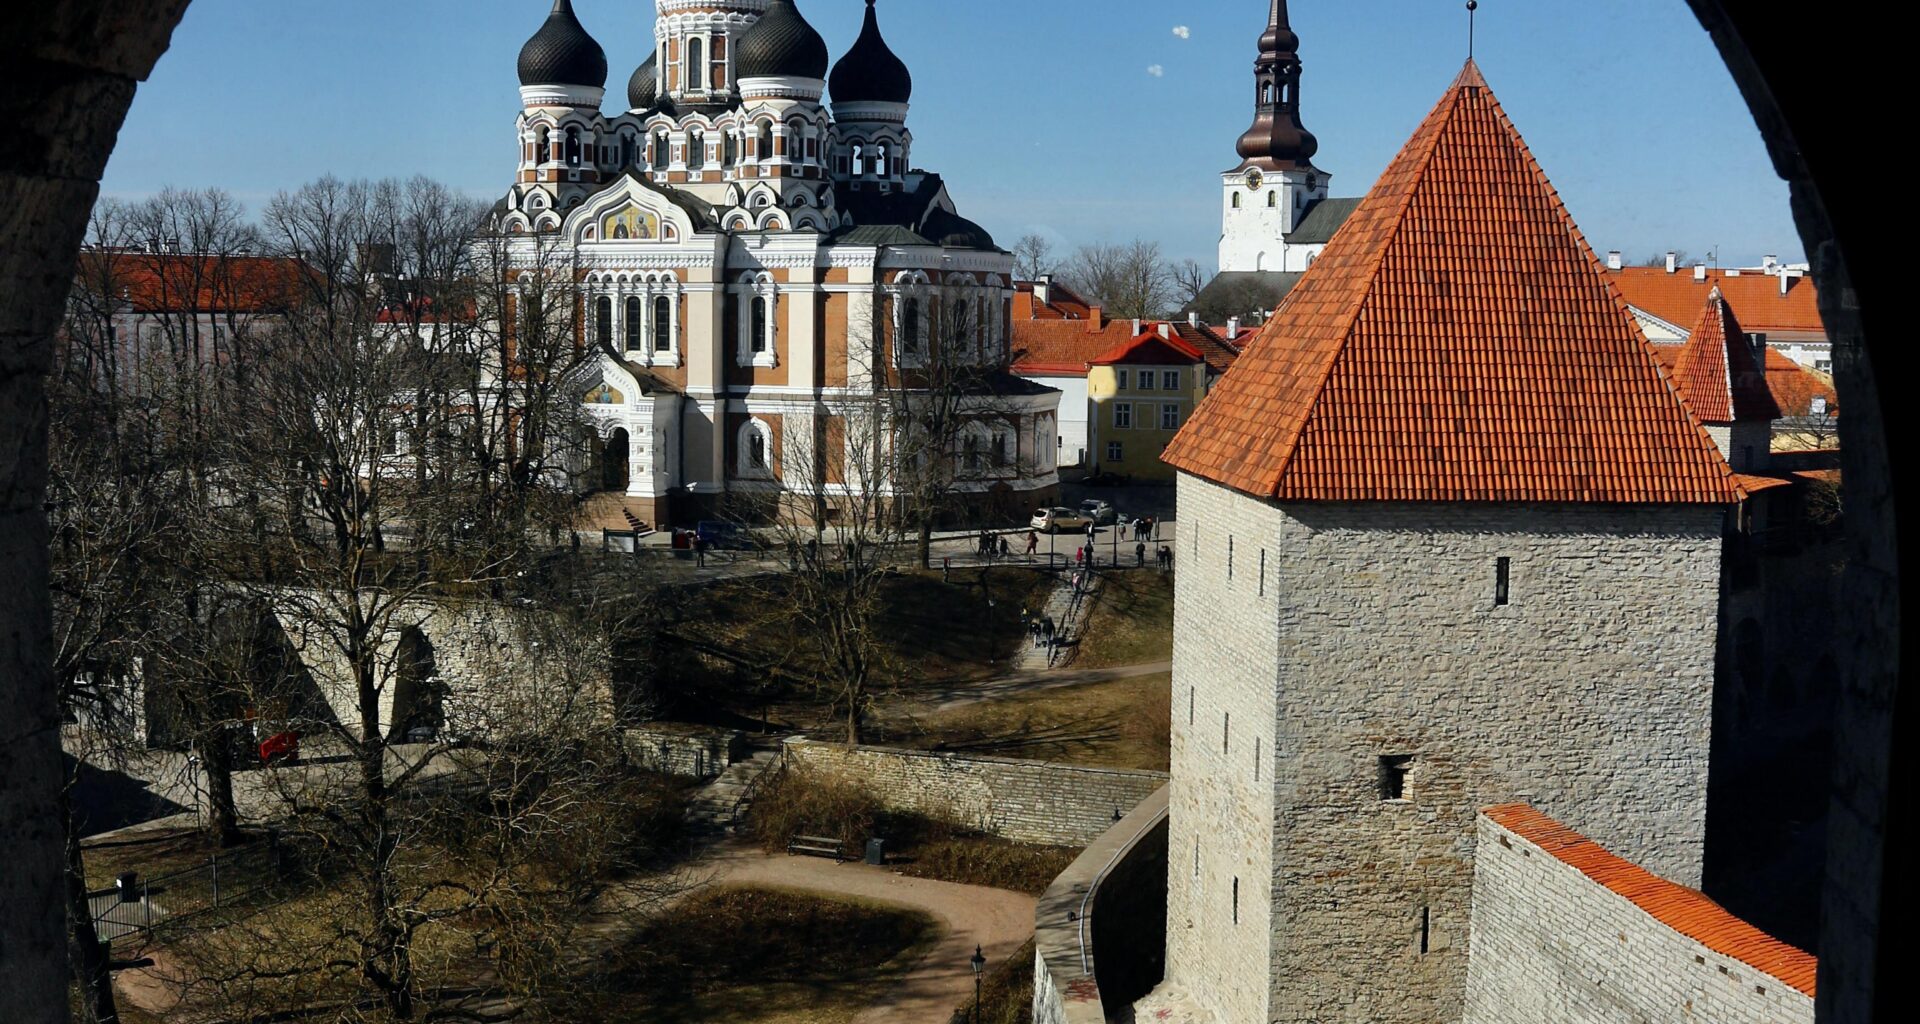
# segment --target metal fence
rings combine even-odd
[[[287,874],[287,849],[283,841],[271,834],[266,840],[211,855],[203,864],[145,878],[132,873],[122,876],[115,887],[87,893],[90,914],[100,941],[110,942],[133,936],[149,937],[158,930],[214,910],[256,904]]]

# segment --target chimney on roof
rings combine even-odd
[[[1241,322],[1238,317],[1230,317],[1227,322],[1227,337],[1229,341],[1235,340],[1240,332]]]
[[[1775,273],[1782,269],[1779,264],[1777,254],[1769,254],[1763,257],[1763,269],[1769,273]]]
[[[1786,296],[1789,292],[1791,285],[1791,281],[1798,275],[1789,271],[1782,267],[1779,273],[1779,287],[1781,296]]]
[[[1619,250],[1611,250],[1607,256],[1607,268],[1611,271],[1618,271],[1622,269],[1623,265],[1623,253]]]
[[[1163,338],[1171,338],[1172,323],[1163,322],[1158,325],[1159,335]]]
[[[1200,319],[1197,311],[1190,311],[1188,317],[1189,326],[1196,327],[1200,326]]]
[[[1704,262],[1700,262],[1695,265],[1693,277],[1696,282],[1703,282],[1707,280],[1707,264]]]
[[[1142,333],[1142,319],[1137,317],[1132,320],[1132,334],[1136,337]]]
[[[1103,329],[1104,319],[1104,311],[1102,306],[1096,304],[1089,307],[1088,332],[1097,332]]]
[[[1050,291],[1052,280],[1052,274],[1041,274],[1036,276],[1033,289],[1036,300],[1042,304],[1050,304]]]
[[[1677,272],[1677,268],[1678,252],[1669,250],[1665,255],[1665,259],[1666,273],[1673,274]]]

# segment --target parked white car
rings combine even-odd
[[[1083,531],[1093,522],[1091,518],[1079,511],[1064,507],[1038,509],[1031,520],[1031,528],[1041,532],[1074,532]]]

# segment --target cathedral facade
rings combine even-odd
[[[791,0],[656,0],[655,52],[631,75],[620,113],[605,113],[608,59],[565,0],[556,0],[548,19],[520,52],[519,174],[493,215],[528,269],[562,252],[585,294],[579,321],[589,357],[573,378],[601,453],[593,487],[622,494],[630,514],[651,522],[705,515],[737,498],[816,490],[831,505],[836,489],[907,490],[882,469],[854,468],[853,436],[886,448],[898,435],[878,411],[963,380],[962,427],[953,433],[951,490],[1015,507],[1048,498],[1057,488],[1057,393],[1006,374],[1013,261],[983,228],[959,215],[940,176],[912,166],[911,73],[883,39],[872,0],[857,42],[830,70],[827,45]]]

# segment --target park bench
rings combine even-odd
[[[837,862],[843,862],[848,859],[844,851],[844,846],[838,838],[817,836],[795,835],[788,841],[787,850],[789,855],[801,854],[811,856],[830,857]]]

